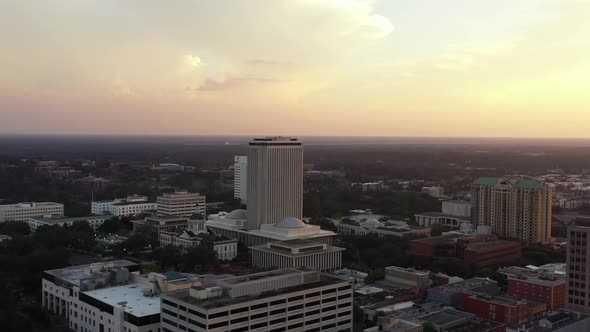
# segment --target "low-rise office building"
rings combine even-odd
[[[422,271],[411,268],[404,268],[395,266],[385,267],[385,281],[392,283],[401,287],[410,289],[417,294],[423,293],[425,291],[429,288],[431,284],[430,275],[430,271]]]
[[[513,241],[498,240],[496,236],[492,234],[465,234],[453,232],[449,234],[435,237],[411,240],[411,254],[417,256],[425,256],[430,257],[434,256],[455,257],[464,259],[466,263],[471,264],[479,268],[513,264],[519,261],[521,257],[521,243]]]
[[[507,294],[511,296],[524,299],[545,303],[548,310],[557,310],[566,306],[566,281],[565,274],[560,274],[540,269],[532,269],[514,266],[497,271],[507,276],[508,282]]]
[[[26,222],[29,218],[48,215],[64,215],[64,205],[59,203],[49,202],[29,202],[27,203],[10,204],[4,205],[0,205],[0,222],[11,221],[21,221]]]
[[[493,296],[474,293],[464,293],[462,303],[462,310],[476,315],[483,318],[500,322],[508,326],[523,322],[530,317],[536,317],[544,314],[546,309],[546,304],[503,296]]]
[[[573,332],[590,331],[590,316],[582,313],[570,311],[564,309],[560,309],[555,311],[549,312],[540,317],[535,318],[512,326],[506,329],[506,332]]]
[[[164,216],[191,216],[196,213],[206,217],[206,197],[198,193],[194,193],[183,191],[178,191],[171,193],[165,193],[157,197],[157,214]]]
[[[270,242],[264,245],[256,246],[250,248],[252,253],[252,265],[265,268],[294,268],[305,267],[322,271],[333,271],[339,269],[342,264],[342,253],[345,249],[311,241],[294,239],[285,241],[275,242]]]
[[[490,295],[496,295],[500,294],[501,290],[496,281],[486,278],[471,278],[455,283],[436,287],[428,289],[428,301],[435,302],[460,309],[464,293],[476,293]]]
[[[102,201],[91,201],[91,210],[92,214],[97,215],[109,214],[120,217],[125,216],[132,216],[147,212],[156,211],[157,209],[157,203],[149,201],[148,197],[139,195],[131,195],[126,198]]]
[[[430,227],[435,224],[439,224],[445,226],[455,229],[460,228],[462,224],[471,224],[471,203],[466,201],[449,200],[449,201],[442,201],[442,212],[427,212],[415,214],[416,222],[421,226],[426,227]]]
[[[111,215],[103,215],[83,217],[66,217],[62,215],[53,215],[49,216],[34,217],[30,218],[25,222],[29,225],[30,230],[33,232],[37,231],[38,228],[44,226],[50,226],[57,225],[62,227],[65,226],[71,226],[77,222],[87,222],[94,232],[97,232],[99,227],[107,220],[109,220],[114,217]]]
[[[213,332],[230,331],[307,331],[311,332],[352,331],[352,287],[350,283],[312,270],[284,269],[236,277],[217,281],[214,287],[193,287],[188,290],[180,290],[162,295],[162,307],[161,324],[163,332],[192,331],[209,331]]]
[[[347,219],[343,219],[337,224],[338,234],[348,235],[363,236],[371,234],[375,234],[379,236],[411,237],[430,236],[430,228],[412,226],[402,221],[396,221],[392,220],[381,222],[376,219],[357,220]]]
[[[218,260],[227,261],[234,260],[237,256],[237,250],[238,244],[237,240],[228,238],[224,236],[217,235],[203,231],[194,231],[186,229],[180,232],[176,232],[164,231],[160,232],[159,238],[160,246],[171,246],[180,248],[184,252],[199,245],[205,245],[210,247],[216,252]]]

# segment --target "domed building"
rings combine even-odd
[[[331,244],[332,238],[337,235],[334,232],[322,230],[319,226],[307,224],[300,219],[295,217],[286,217],[273,224],[262,224],[259,229],[253,230],[246,230],[246,224],[247,214],[245,210],[235,210],[228,213],[222,212],[209,216],[209,220],[206,222],[207,228],[212,230],[217,234],[237,239],[247,246],[262,245],[271,242],[293,240],[291,239],[306,240],[322,243]]]

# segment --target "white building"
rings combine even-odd
[[[290,240],[278,242],[270,242],[264,245],[251,247],[252,259],[252,265],[265,268],[296,268],[305,267],[326,272],[336,270],[340,268],[342,264],[342,253],[345,249],[338,247],[331,246],[327,244],[295,239],[296,240]]]
[[[322,230],[319,226],[307,224],[296,218],[285,218],[274,224],[262,224],[258,230],[246,230],[246,210],[236,210],[229,213],[222,213],[210,215],[205,226],[216,234],[222,235],[236,239],[249,247],[251,246],[262,245],[271,242],[290,240],[295,239],[310,240],[316,242],[331,244],[333,239],[336,235],[334,232]]]
[[[29,218],[46,215],[64,215],[64,208],[63,204],[51,202],[29,202],[27,203],[20,203],[16,204],[0,205],[0,222],[11,221],[27,221]]]
[[[107,220],[109,220],[114,217],[110,215],[105,215],[82,217],[75,217],[71,218],[63,216],[53,215],[51,216],[47,216],[35,217],[29,218],[26,222],[29,226],[31,232],[35,232],[39,227],[44,226],[49,226],[58,225],[62,227],[66,225],[71,226],[77,222],[87,222],[94,232],[97,232],[99,227]]]
[[[430,228],[412,226],[405,223],[407,222],[390,220],[381,222],[373,218],[368,219],[357,220],[347,219],[342,219],[337,225],[337,229],[339,234],[347,235],[362,236],[373,234],[380,236],[413,237],[420,236],[430,236]]]
[[[179,232],[184,230],[201,231],[205,229],[205,220],[193,219],[188,217],[176,216],[153,216],[151,217],[147,217],[142,220],[132,220],[133,226],[133,231],[135,232],[141,229],[151,229],[155,237],[158,239],[161,232]]]
[[[160,331],[160,294],[167,292],[203,286],[203,279],[199,276],[176,273],[177,272],[139,274],[139,265],[130,261],[118,260],[63,268],[44,272],[42,282],[42,305],[45,310],[66,320],[70,329],[74,331],[85,332],[155,332]]]
[[[265,224],[273,224],[284,218],[291,217],[303,219],[303,144],[295,138],[283,137],[254,138],[248,145],[248,177],[247,182],[248,216],[246,225],[248,230],[256,230]]]
[[[145,212],[157,210],[157,202],[150,202],[146,196],[138,195],[133,195],[123,199],[119,199],[102,201],[91,201],[91,214],[98,215],[110,214],[116,216],[131,216],[138,215]]]
[[[455,229],[460,228],[462,224],[471,224],[471,203],[466,201],[454,201],[450,200],[442,202],[442,212],[427,212],[415,214],[416,222],[421,226],[426,227],[430,227],[434,224],[438,224]]]
[[[421,192],[429,195],[435,198],[440,198],[444,196],[445,195],[445,191],[443,187],[435,186],[431,186],[433,187],[423,187],[421,191]]]
[[[191,216],[196,213],[206,216],[206,197],[201,195],[198,193],[192,193],[185,191],[179,191],[171,193],[165,193],[162,195],[157,197],[157,214],[165,216]]]
[[[211,287],[194,288],[162,294],[162,331],[167,332],[193,331],[197,332],[206,331],[320,331],[326,332],[352,331],[352,287],[349,282],[327,275],[321,274],[317,271],[289,269],[283,269],[219,280]]]
[[[247,169],[248,169],[247,156],[234,156],[234,198],[239,199],[242,204],[247,204]]]
[[[181,232],[160,232],[160,246],[172,246],[180,248],[184,251],[199,245],[204,245],[209,246],[214,250],[217,255],[217,258],[222,261],[229,261],[234,259],[237,257],[238,247],[238,241],[234,239],[205,232],[196,232],[189,230],[185,230]]]

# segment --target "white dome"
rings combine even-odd
[[[297,228],[303,228],[305,227],[305,223],[301,220],[295,217],[288,217],[281,220],[275,224],[275,227],[284,228],[292,228],[290,229]]]
[[[227,219],[238,220],[242,220],[247,219],[247,211],[243,209],[236,209],[227,214],[226,214],[225,218]]]
[[[377,220],[375,219],[369,219],[363,223],[363,226],[369,227],[373,227],[375,228],[383,226],[383,224]]]

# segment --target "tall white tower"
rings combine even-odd
[[[247,156],[234,156],[234,198],[239,199],[242,204],[247,204]]]
[[[287,217],[295,217],[301,219],[303,215],[303,144],[295,138],[285,137],[266,137],[264,138],[256,138],[249,143],[247,159],[248,159],[247,195],[248,199],[247,210],[247,230],[259,229],[261,224],[273,224]]]

